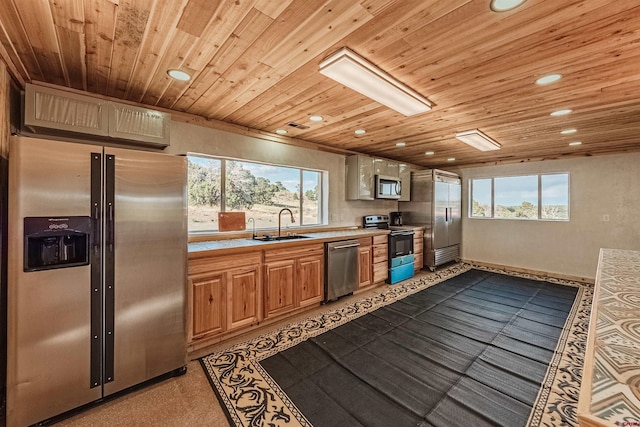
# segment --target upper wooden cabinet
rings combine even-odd
[[[374,175],[380,175],[392,177],[399,177],[399,164],[396,162],[384,159],[375,158],[374,161]]]
[[[399,201],[410,201],[411,191],[411,170],[409,166],[405,164],[399,164],[399,177],[401,181],[401,196]]]
[[[384,159],[358,155],[346,156],[345,170],[346,176],[345,180],[346,186],[346,200],[375,200],[375,175],[379,175],[396,178],[400,178],[402,187],[400,201],[410,201],[410,168],[408,165]]]
[[[357,155],[347,156],[345,167],[346,177],[345,181],[346,185],[346,200],[374,200],[375,185],[374,178],[375,173],[374,164],[374,160],[372,157]]]
[[[46,135],[62,135],[73,136],[90,135],[101,139],[114,140],[164,148],[170,144],[170,114],[146,108],[105,100],[95,97],[27,83],[25,91],[24,124],[25,130],[32,133]]]

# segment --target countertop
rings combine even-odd
[[[582,383],[578,408],[578,416],[581,426],[640,425],[640,395],[639,391],[640,376],[640,323],[638,319],[640,311],[640,251],[605,249],[601,249],[592,310]]]
[[[232,253],[250,249],[266,249],[274,245],[285,246],[283,245],[295,246],[312,243],[322,243],[331,241],[372,236],[384,234],[388,234],[390,230],[372,229],[346,229],[348,230],[305,233],[299,233],[307,238],[302,239],[271,241],[265,241],[253,240],[250,238],[244,238],[188,243],[188,252],[190,257],[205,255],[211,251],[221,251],[225,253]]]

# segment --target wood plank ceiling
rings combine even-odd
[[[265,132],[286,129],[288,136],[323,145],[381,156],[428,167],[464,166],[640,150],[640,3],[636,0],[529,0],[513,11],[493,13],[487,0],[131,0],[0,0],[0,53],[19,82],[40,81],[228,122]],[[345,45],[434,102],[434,110],[410,117],[404,116],[333,81],[317,72],[320,61]],[[455,133],[477,128],[503,144],[500,151],[480,152],[455,139]],[[541,86],[534,84],[538,76],[560,72],[564,77],[557,83]],[[194,77],[187,83],[168,78],[167,69],[183,69]],[[571,108],[574,113],[561,117],[550,117],[552,110]],[[289,121],[307,125],[308,130],[285,126]],[[309,115],[322,115],[323,122],[310,122]],[[575,134],[561,135],[561,129],[576,128]],[[366,135],[355,136],[354,129],[366,129]],[[582,146],[568,146],[573,141],[582,141]],[[406,147],[395,147],[402,140]]]

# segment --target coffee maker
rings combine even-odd
[[[402,216],[402,212],[390,212],[390,225],[393,226],[402,226],[403,224]]]

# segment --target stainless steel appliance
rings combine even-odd
[[[326,265],[325,288],[325,301],[332,301],[337,299],[342,296],[347,295],[355,291],[359,287],[358,250],[359,244],[358,240],[345,240],[325,243]]]
[[[378,199],[399,199],[401,196],[401,182],[400,178],[380,175],[375,175],[375,197]]]
[[[122,149],[19,137],[10,140],[9,213],[7,422],[12,426],[30,425],[107,396],[163,374],[184,372],[186,357],[186,158]]]
[[[393,284],[414,276],[414,262],[413,245],[414,231],[412,228],[395,226],[389,226],[389,216],[385,215],[370,215],[363,217],[363,228],[391,229],[388,238],[388,266],[389,266],[387,283]]]
[[[435,169],[411,173],[411,202],[399,202],[399,208],[403,213],[404,223],[425,227],[424,240],[424,265],[433,271],[438,266],[460,258],[461,230],[461,180],[459,176],[453,173]]]

